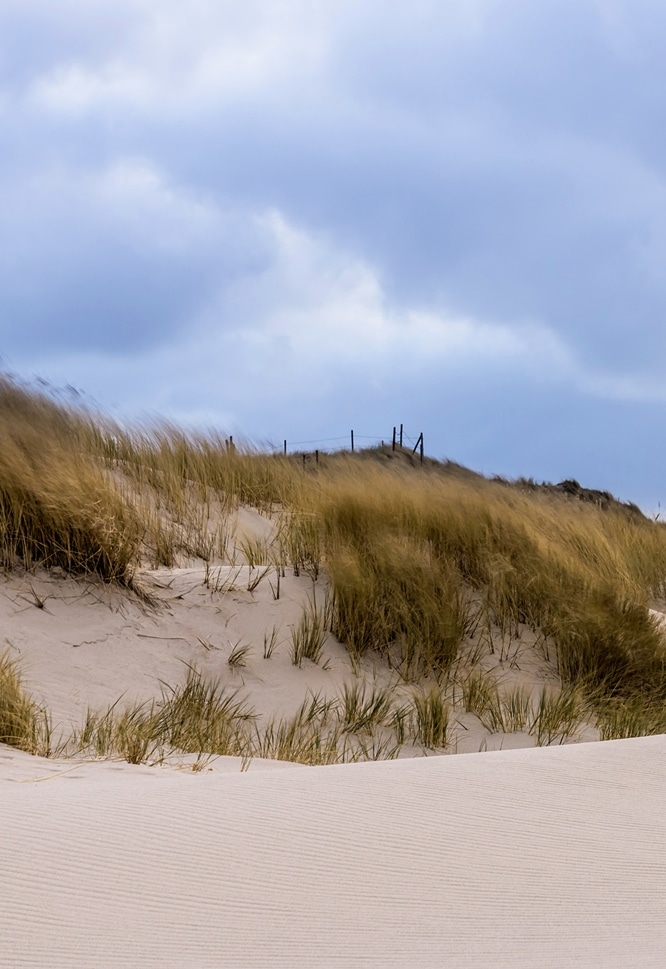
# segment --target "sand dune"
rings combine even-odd
[[[322,767],[218,757],[193,772],[194,755],[166,756],[161,766],[133,766],[124,762],[42,759],[0,744],[1,833],[0,838],[0,969],[49,966],[53,969],[329,967],[459,967],[463,969],[566,967],[661,967],[666,966],[666,817],[666,736],[533,749],[533,735],[489,733],[475,716],[457,710],[449,752],[462,756],[424,756],[419,746],[405,744],[401,760]],[[45,572],[4,576],[0,605],[5,651],[20,664],[30,692],[50,709],[57,730],[79,725],[87,707],[158,698],[164,682],[179,683],[188,664],[242,692],[264,717],[292,713],[309,692],[334,696],[354,677],[407,691],[388,667],[368,655],[355,671],[344,647],[329,635],[321,663],[292,664],[289,637],[307,602],[325,595],[325,580],[284,575],[279,600],[268,576],[252,591],[248,566],[220,567],[215,584],[200,565],[142,573],[141,581],[156,601],[150,606],[120,589]],[[503,682],[533,689],[556,678],[528,634],[483,661]],[[245,666],[229,666],[229,654],[241,640],[252,645]],[[260,645],[271,629],[278,629],[277,647],[267,660]],[[250,533],[266,524],[248,513],[243,522]],[[502,752],[470,753],[501,746]]]
[[[326,767],[195,773],[108,763],[78,766],[41,762],[5,748],[15,779],[2,781],[3,833],[0,851],[0,966],[14,969],[21,966],[78,967],[410,967],[661,967],[666,963],[666,820],[662,806],[666,780],[666,737],[656,737],[564,747]]]
[[[288,574],[281,579],[280,600],[276,600],[270,574],[250,593],[247,579],[258,574],[243,566],[218,566],[208,587],[205,582],[205,568],[198,566],[141,572],[141,583],[157,603],[149,607],[123,589],[45,572],[4,576],[0,592],[0,617],[6,654],[19,665],[30,693],[51,712],[56,735],[66,735],[82,723],[87,708],[102,710],[119,700],[119,708],[159,697],[165,684],[174,687],[184,681],[188,665],[245,697],[260,718],[291,716],[308,696],[338,697],[345,685],[360,681],[394,690],[397,702],[411,691],[382,658],[370,653],[363,657],[356,675],[346,648],[329,634],[320,664],[306,662],[299,668],[291,660],[291,635],[305,608],[313,600],[322,605],[326,595],[326,580]],[[484,668],[494,672],[499,682],[538,693],[544,684],[558,684],[554,669],[533,646],[534,636],[527,629],[522,637],[484,657]],[[459,702],[452,717],[448,753],[534,746],[535,738],[524,733],[490,733],[475,716],[465,713]],[[250,646],[242,668],[229,667],[228,658],[236,645],[245,643]],[[596,729],[582,722],[572,740],[597,740]],[[263,657],[261,643],[275,631],[277,645],[269,660]],[[407,740],[400,755],[420,755],[423,751]],[[224,587],[220,592],[213,587],[217,581]]]

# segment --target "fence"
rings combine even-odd
[[[338,446],[323,448],[308,448],[309,453],[314,453],[317,464],[320,452],[327,453],[347,450],[347,446],[338,442],[349,442],[351,453],[355,452],[357,441],[371,441],[375,444],[380,443],[381,448],[386,446],[384,438],[379,435],[357,435],[353,428],[348,435],[332,438],[290,442],[286,439],[283,440],[283,453],[286,457],[288,453],[302,453],[301,449],[306,445],[331,444],[338,444]],[[393,426],[392,434],[389,438],[393,452],[406,446],[414,455],[418,450],[420,457],[420,463],[423,464],[424,458],[424,433],[420,432],[415,442],[408,438],[404,431],[404,424]],[[303,456],[305,462],[305,452]]]

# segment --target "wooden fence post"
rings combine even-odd
[[[396,428],[394,425],[393,429],[392,444],[392,451],[395,451],[396,447]]]
[[[287,440],[285,439],[283,443],[284,447],[284,454],[286,457],[287,453]]]
[[[351,451],[353,454],[354,450],[354,432],[352,428],[351,433]]]
[[[399,443],[401,448],[402,448],[403,444],[403,425],[401,422],[400,427]]]

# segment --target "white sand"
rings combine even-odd
[[[12,752],[17,780],[0,782],[2,837],[0,844],[0,967],[23,967],[230,967],[478,967],[482,969],[557,967],[663,967],[666,963],[666,816],[666,737],[562,747],[331,767],[202,774],[114,764],[77,768],[41,781],[28,756]]]

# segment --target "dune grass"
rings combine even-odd
[[[564,742],[575,735],[584,724],[595,721],[595,703],[604,708],[603,697],[594,696],[577,685],[568,685],[560,689],[555,684],[543,685],[536,695],[522,687],[503,687],[497,682],[494,674],[472,670],[462,683],[462,699],[465,710],[476,715],[489,733],[502,733],[525,732],[535,737],[537,745],[547,745]]]
[[[104,579],[130,583],[140,543],[141,523],[90,453],[83,446],[81,432],[85,422],[82,417],[42,395],[29,391],[7,378],[0,377],[0,564],[6,569],[21,565],[59,566],[74,574],[96,573]]]
[[[313,600],[303,611],[299,621],[292,631],[291,656],[293,665],[302,666],[303,660],[307,659],[316,664],[320,663],[327,635],[324,622],[323,612],[317,608],[316,604]]]
[[[413,696],[415,731],[415,741],[423,747],[433,749],[446,748],[448,741],[449,717],[450,713],[448,705],[442,693],[438,688],[434,687],[429,690],[417,691]]]
[[[204,678],[195,668],[189,668],[185,683],[179,687],[164,687],[161,698],[156,701],[122,707],[120,698],[103,712],[88,711],[82,726],[73,733],[63,751],[71,755],[84,754],[99,757],[119,757],[130,763],[158,763],[175,754],[197,754],[195,765],[215,755],[240,757],[245,763],[256,757],[294,761],[309,765],[331,764],[362,759],[385,759],[396,755],[401,745],[393,736],[375,738],[375,728],[389,722],[392,701],[387,691],[369,690],[367,700],[363,689],[362,702],[350,701],[349,694],[327,698],[318,693],[307,696],[294,714],[259,722],[259,717],[237,690],[230,690],[218,680]],[[356,702],[355,712],[350,714],[350,703]]]
[[[21,674],[16,664],[7,654],[0,655],[0,742],[36,755],[49,756],[52,751],[52,735],[50,718],[47,711],[33,700],[24,689]]]
[[[370,685],[364,681],[357,680],[349,684],[345,683],[343,687],[339,717],[343,730],[349,733],[373,732],[374,728],[385,726],[391,723],[394,701],[394,690],[389,686],[379,687]]]
[[[606,511],[549,495],[526,493],[492,482],[464,482],[431,474],[418,477],[350,464],[347,468],[320,478],[304,497],[312,517],[319,521],[324,559],[334,590],[333,632],[354,652],[380,651],[407,676],[447,672],[459,655],[460,645],[478,620],[479,601],[486,619],[501,636],[512,638],[523,624],[541,632],[563,681],[609,696],[649,695],[652,700],[666,700],[666,671],[664,639],[648,609],[650,598],[663,596],[666,571],[666,530],[659,524],[612,509]]]
[[[133,705],[121,710],[121,698],[102,713],[89,710],[82,727],[73,733],[67,749],[70,754],[91,754],[95,756],[119,756],[131,763],[158,762],[171,752],[215,755],[244,756],[248,754],[247,727],[256,716],[237,690],[229,690],[218,680],[207,680],[194,668],[189,668],[184,684],[177,687],[164,686],[161,698],[153,702]]]
[[[232,584],[229,568],[241,553],[249,568],[247,588],[267,578],[279,598],[279,578],[286,567],[315,581],[323,571],[331,585],[328,609],[306,615],[291,637],[293,662],[320,658],[327,627],[346,646],[355,664],[370,653],[387,662],[407,682],[419,683],[431,676],[441,688],[465,655],[464,648],[480,623],[508,643],[526,626],[538,633],[542,649],[573,696],[586,697],[605,737],[660,728],[666,707],[666,641],[648,606],[666,595],[666,527],[619,506],[601,507],[535,488],[488,480],[450,464],[413,467],[382,454],[329,457],[310,464],[246,447],[231,446],[219,434],[189,433],[167,424],[127,428],[5,376],[0,378],[0,564],[7,569],[59,566],[74,574],[90,574],[138,588],[136,577],[141,566],[173,565],[193,556],[206,563],[210,585],[222,593]],[[235,546],[228,516],[242,503],[276,518],[277,539],[273,544],[245,539]],[[494,710],[499,722],[516,730],[537,722],[535,703],[517,695]],[[540,700],[544,724],[552,714],[555,727],[533,728],[541,738],[560,736],[551,695]],[[276,570],[276,586],[265,569]],[[475,685],[468,681],[466,703]],[[269,657],[275,643],[263,645]]]

